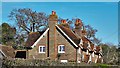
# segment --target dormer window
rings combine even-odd
[[[65,53],[65,46],[63,45],[59,45],[58,48],[58,53]]]
[[[39,46],[39,53],[45,53],[45,46]]]

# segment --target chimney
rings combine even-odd
[[[87,32],[85,28],[85,26],[83,26],[82,35],[85,36],[86,36]]]
[[[54,60],[57,54],[57,50],[55,50],[56,46],[57,46],[56,43],[56,25],[58,22],[58,17],[55,11],[52,11],[52,12],[49,17],[48,23],[49,27],[49,32],[48,36],[49,34],[49,38],[48,42],[51,42],[48,44],[49,50],[49,55],[48,56],[53,60]]]
[[[77,21],[78,23],[82,21],[80,19],[76,19],[76,23]]]
[[[82,21],[80,19],[76,19],[75,26],[80,26],[78,25],[82,26]]]
[[[82,21],[80,19],[76,19],[75,24],[75,29],[74,30],[76,34],[80,37],[82,36],[82,30],[81,30],[83,25]]]
[[[70,27],[66,20],[64,19],[62,20],[61,21],[61,25],[67,28],[71,28]]]
[[[64,24],[66,23],[66,20],[61,20],[61,23]]]
[[[56,12],[54,11],[52,11],[52,15],[56,15]]]
[[[49,17],[49,21],[57,21],[58,19],[58,17],[55,11],[52,11],[52,12]]]

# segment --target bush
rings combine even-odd
[[[4,59],[3,62],[2,67],[5,68],[10,68],[11,67],[12,68],[16,66],[86,66],[84,67],[91,66],[97,66],[101,68],[102,67],[103,68],[105,68],[109,65],[105,64],[100,64],[90,63],[92,64],[83,63],[83,62],[79,64],[80,63],[76,64],[78,63],[61,63],[57,61],[46,60],[32,59]]]
[[[106,64],[98,64],[98,67],[103,68],[108,68],[108,65]]]

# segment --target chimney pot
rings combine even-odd
[[[52,15],[55,15],[57,13],[54,11],[52,11]]]
[[[66,20],[61,20],[61,23],[66,23]]]
[[[80,19],[78,19],[78,22],[80,22]]]
[[[80,19],[76,19],[76,22],[80,23],[82,21]]]

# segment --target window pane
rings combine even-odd
[[[43,47],[43,52],[45,52],[45,47]]]
[[[65,46],[62,46],[62,51],[65,51]]]
[[[40,52],[42,52],[42,47],[40,47]]]
[[[58,52],[60,53],[64,53],[65,49],[65,46],[63,45],[59,45],[58,48]]]
[[[61,46],[59,46],[59,51],[61,51]]]

